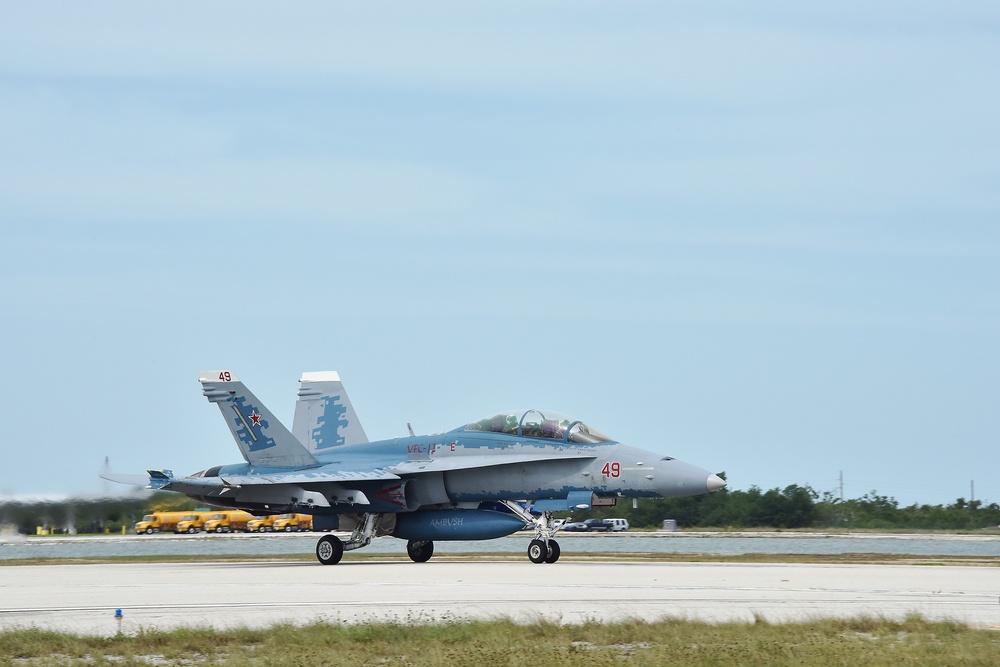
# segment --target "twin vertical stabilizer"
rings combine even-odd
[[[199,372],[199,381],[208,400],[218,405],[246,461],[252,465],[284,467],[305,467],[318,465],[318,461],[230,371]]]
[[[293,422],[293,435],[311,452],[316,452],[340,445],[367,443],[368,439],[355,412],[337,372],[331,371],[302,373]]]

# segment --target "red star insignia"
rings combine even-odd
[[[254,410],[250,416],[251,423],[255,426],[260,426],[261,415]]]

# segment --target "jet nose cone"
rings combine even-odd
[[[726,487],[727,485],[726,481],[717,475],[712,473],[707,479],[707,488],[709,492],[712,492]]]

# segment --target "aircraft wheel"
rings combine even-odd
[[[409,540],[407,543],[407,551],[408,555],[413,562],[426,562],[433,556],[433,541],[425,541]]]
[[[545,563],[555,563],[559,559],[561,552],[560,548],[558,544],[555,540],[548,540],[548,553],[545,559]]]
[[[344,551],[343,543],[337,537],[330,535],[324,535],[318,542],[316,548],[316,554],[319,561],[325,565],[331,565],[339,563],[342,558]]]
[[[544,562],[548,556],[548,549],[547,549],[544,541],[536,539],[529,542],[528,553],[529,560],[533,563],[539,564]]]
[[[146,534],[152,534],[154,531],[154,529],[150,527],[147,527],[145,531]]]

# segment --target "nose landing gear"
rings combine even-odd
[[[527,552],[530,561],[537,564],[546,563],[554,563],[559,559],[561,552],[559,545],[553,538],[547,541],[540,539],[534,539],[529,544]]]
[[[537,564],[546,563],[554,563],[559,559],[561,552],[559,545],[553,538],[558,529],[552,525],[551,512],[544,512],[537,518],[532,515],[519,504],[512,501],[502,501],[503,505],[534,528],[535,536],[529,544],[527,552],[530,561]]]
[[[553,538],[548,541],[548,553],[545,559],[545,563],[555,563],[559,559],[561,552],[559,545]]]

